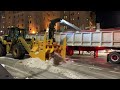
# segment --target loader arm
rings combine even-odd
[[[61,21],[63,19],[60,18],[56,18],[58,19],[51,20],[50,24],[49,25],[49,39],[53,39],[54,38],[54,34],[55,28],[54,27],[56,23]]]
[[[81,29],[79,28],[73,24],[65,20],[60,18],[58,18],[51,20],[51,21],[49,25],[49,39],[54,39],[54,34],[55,28],[54,27],[56,23],[60,22],[60,23],[68,26],[73,28],[74,29],[78,31]]]

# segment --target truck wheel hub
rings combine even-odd
[[[112,61],[118,61],[119,59],[120,58],[116,55],[112,55],[111,58]]]

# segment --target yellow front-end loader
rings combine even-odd
[[[17,27],[8,28],[8,32],[7,35],[4,35],[0,37],[0,56],[4,56],[8,53],[11,53],[13,57],[13,58],[18,59],[23,59],[25,55],[25,54],[29,54],[30,57],[35,58],[40,58],[42,60],[49,60],[55,52],[57,53],[64,59],[66,55],[66,37],[63,41],[63,44],[61,45],[56,42],[54,38],[54,30],[55,30],[54,28],[55,24],[61,20],[61,19],[57,18],[59,19],[56,19],[52,20],[50,24],[49,25],[49,35],[48,33],[49,38],[47,38],[47,34],[45,32],[44,39],[45,40],[40,40],[36,38],[28,39],[26,38],[27,30],[25,29],[21,29]]]

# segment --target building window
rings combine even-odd
[[[30,28],[29,30],[31,30]]]
[[[10,20],[10,17],[9,18]]]
[[[45,20],[45,17],[42,19]]]
[[[64,19],[67,19],[67,16],[64,16]]]
[[[48,16],[51,16],[49,15],[51,14],[47,13]]]
[[[20,15],[23,16],[23,14]]]
[[[38,27],[35,28],[38,29]]]
[[[18,16],[19,18],[19,15]]]
[[[14,17],[15,19],[15,16]]]
[[[18,26],[19,28],[19,25]]]
[[[19,19],[18,22],[19,24]]]
[[[73,15],[74,15],[74,11],[73,13],[70,14]]]
[[[23,23],[22,26],[23,28]]]
[[[2,18],[5,18],[3,15]]]
[[[36,24],[38,24],[38,20],[36,20]]]
[[[32,21],[28,22],[31,23],[31,22]]]
[[[64,26],[64,29],[67,29],[67,26]]]
[[[64,15],[66,12],[67,11],[64,11]]]
[[[50,19],[47,20],[50,21]]]
[[[76,18],[79,20],[79,17]]]
[[[24,21],[24,19],[21,20]]]

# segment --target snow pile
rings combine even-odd
[[[49,68],[48,67],[51,63],[49,61],[49,64],[46,60],[46,62],[41,60],[38,58],[28,58],[30,59],[26,59],[21,63],[23,63],[25,67],[35,68],[39,68],[44,70],[45,69]]]
[[[65,76],[69,78],[76,79],[82,79],[87,78],[83,75],[80,75],[80,74],[74,71],[67,69],[63,67],[55,66],[53,65],[54,61],[53,59],[52,59],[48,61],[43,61],[38,58],[30,58],[28,59],[24,59],[26,60],[22,61],[22,65],[23,63],[26,67],[31,68],[36,68],[49,71],[50,72],[60,74]],[[64,64],[65,66],[65,63]]]

